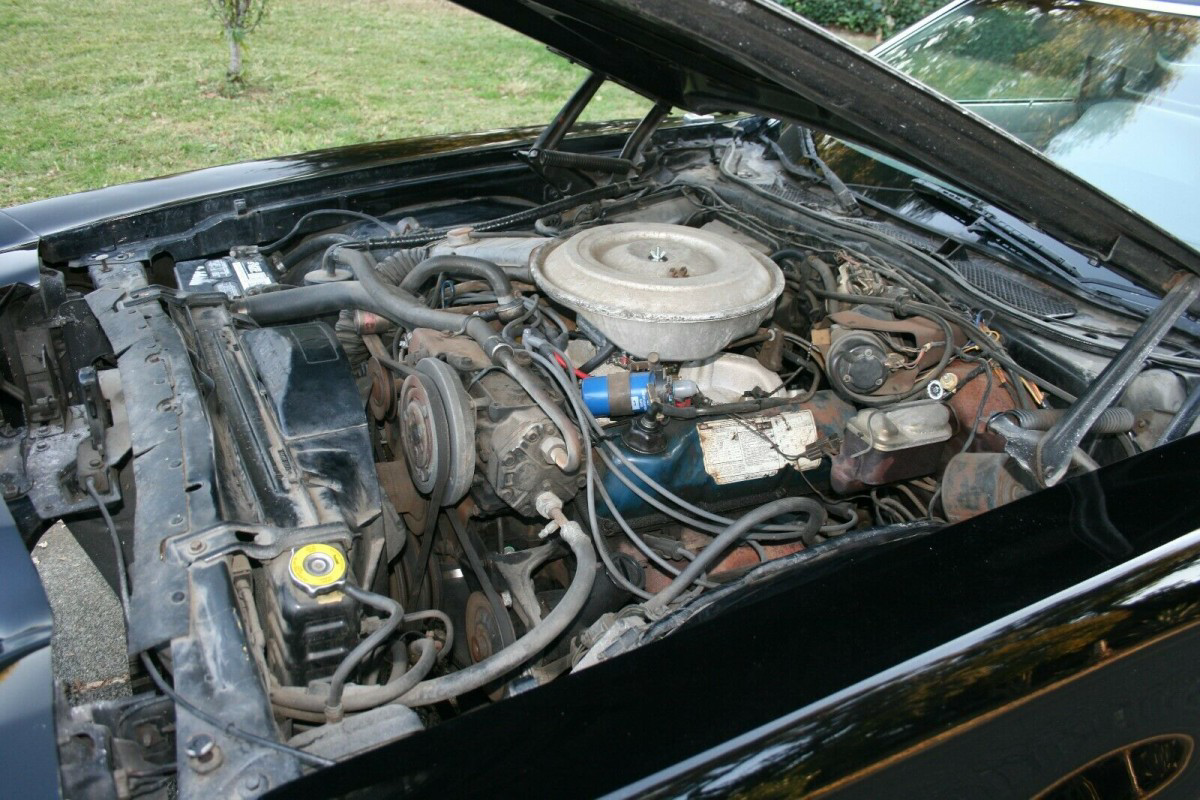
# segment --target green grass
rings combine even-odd
[[[585,73],[532,40],[442,0],[273,0],[266,21],[248,38],[246,89],[232,95],[224,82],[227,48],[203,0],[0,0],[0,208],[41,198],[207,166],[361,142],[547,122]],[[585,120],[638,117],[649,107],[649,102],[612,84],[605,86],[585,114]],[[871,40],[847,35],[856,45],[869,46]]]
[[[276,0],[263,24],[248,40],[246,89],[231,96],[223,80],[227,51],[202,0],[0,0],[0,207],[66,193],[217,164],[359,142],[546,122],[583,77],[583,71],[515,32],[439,0]],[[586,115],[594,119],[641,116],[649,102],[611,84],[603,88]]]

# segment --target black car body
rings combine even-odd
[[[47,608],[27,557],[6,552],[0,622],[0,714],[7,741],[0,758],[22,796],[57,787],[68,797],[196,796],[603,795],[942,797],[1195,795],[1197,486],[1200,349],[1192,316],[1200,290],[1200,254],[1002,131],[770,3],[597,0],[590,2],[461,3],[530,35],[594,71],[548,128],[369,145],[205,170],[0,211],[0,266],[11,285],[0,309],[5,388],[0,480],[13,521],[0,532],[9,551],[63,517],[127,605],[129,655],[141,666],[134,697],[75,708],[52,702]],[[639,124],[574,124],[604,77],[643,93],[651,110]],[[841,180],[855,157],[889,179],[851,192]],[[1136,295],[1083,293],[1080,275],[1106,275]],[[838,156],[812,130],[870,149]],[[672,107],[715,117],[667,119]]]

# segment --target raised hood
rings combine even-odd
[[[1200,274],[1200,254],[1084,181],[1058,167],[1036,151],[958,105],[774,3],[761,0],[455,0],[462,5],[540,41],[569,58],[644,95],[693,112],[747,111],[795,121],[884,152],[969,190],[1150,286],[1165,287],[1180,268]]]

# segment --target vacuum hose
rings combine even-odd
[[[765,522],[783,514],[802,513],[808,516],[803,530],[796,535],[802,539],[817,533],[825,520],[825,509],[819,502],[810,497],[789,497],[770,502],[740,517],[713,539],[669,585],[643,605],[651,615],[659,614],[695,582],[710,565],[731,546],[753,529]]]
[[[581,433],[566,413],[552,401],[544,385],[531,370],[516,361],[512,349],[482,318],[429,308],[411,293],[380,278],[369,254],[340,246],[332,256],[352,272],[356,280],[302,287],[243,298],[237,310],[261,324],[334,313],[347,309],[359,309],[380,315],[408,328],[426,328],[466,334],[472,337],[495,363],[509,372],[559,430],[565,445],[565,457],[559,467],[567,473],[577,471],[583,460]],[[454,256],[426,259],[412,269],[402,282],[407,285],[435,272],[458,272],[469,270],[470,274],[484,276],[500,295],[507,293],[511,305],[520,303],[512,296],[511,282],[499,267],[484,260]]]
[[[588,600],[596,575],[597,558],[590,539],[577,522],[568,522],[560,528],[560,536],[573,552],[576,562],[575,574],[567,591],[545,618],[512,644],[468,668],[418,684],[410,691],[400,697],[399,702],[409,707],[429,705],[453,698],[486,685],[506,675],[538,654],[562,634],[573,622]]]

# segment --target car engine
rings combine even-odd
[[[142,771],[179,761],[182,795],[246,796],[648,644],[667,631],[662,621],[702,605],[708,595],[814,550],[965,520],[1041,488],[1028,443],[1055,425],[1112,355],[1013,320],[1069,320],[1082,328],[1129,327],[984,255],[929,246],[929,232],[836,212],[830,194],[780,171],[775,134],[717,137],[683,128],[628,160],[580,157],[542,175],[561,189],[535,202],[457,184],[432,203],[376,197],[371,213],[304,206],[256,237],[232,238],[217,224],[188,234],[196,252],[149,240],[71,259],[5,303],[4,496],[26,532],[63,517],[94,553],[118,547],[112,580],[127,604],[128,647],[152,699],[71,710],[63,730],[90,730]],[[1148,363],[1070,449],[1073,474],[1154,445],[1175,420],[1195,375],[1166,356]],[[128,784],[122,797],[155,793],[161,786]]]

